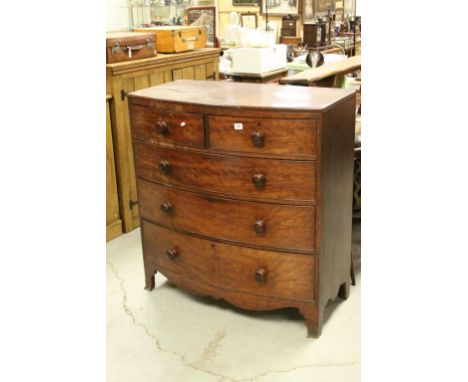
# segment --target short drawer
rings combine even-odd
[[[204,130],[204,120],[203,115],[192,113],[182,113],[184,112],[175,113],[138,105],[132,105],[131,115],[132,117],[132,132],[133,136],[151,141],[157,143],[163,142],[166,143],[172,143],[204,148],[205,145]]]
[[[314,301],[315,281],[315,256],[307,256],[296,254],[285,254],[236,246],[193,237],[160,227],[144,221],[143,230],[144,256],[153,261],[163,269],[167,269],[195,281],[203,282],[223,288],[265,296],[310,301]]]
[[[134,141],[134,151],[137,177],[165,184],[183,186],[196,189],[232,195],[270,199],[309,201],[314,201],[315,193],[315,161],[301,161],[252,158],[203,153],[165,148],[139,141]]]
[[[315,207],[282,205],[269,203],[247,202],[207,196],[174,189],[143,180],[138,180],[138,189],[140,212],[143,218],[174,228],[203,235],[214,238],[246,244],[292,251],[314,251],[315,223]]]
[[[313,156],[316,152],[316,135],[317,123],[315,119],[267,119],[242,117],[208,116],[210,148],[214,149],[276,154],[307,155]]]

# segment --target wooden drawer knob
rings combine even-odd
[[[170,171],[171,167],[169,162],[165,160],[163,160],[159,162],[159,166],[161,173],[165,174],[167,175]]]
[[[165,202],[160,205],[160,210],[165,213],[168,214],[172,213],[174,209],[173,204],[169,202]]]
[[[262,174],[255,174],[252,178],[252,182],[254,183],[255,187],[261,189],[265,187],[266,177]]]
[[[258,147],[260,147],[264,146],[265,142],[265,137],[263,133],[259,131],[253,131],[251,134],[251,140],[254,145]]]
[[[174,248],[170,248],[172,249],[168,249],[166,252],[167,257],[172,260],[176,259],[179,255],[176,249]]]
[[[264,221],[262,220],[257,220],[253,225],[253,227],[256,233],[260,235],[264,235],[266,231],[266,225]]]
[[[157,121],[157,126],[161,134],[166,136],[170,134],[170,127],[168,123],[164,121],[159,121],[158,123]]]
[[[266,269],[262,268],[260,269],[258,269],[255,273],[255,278],[257,282],[261,283],[265,283],[267,280],[267,273]]]

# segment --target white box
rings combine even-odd
[[[229,50],[232,58],[232,73],[237,73],[260,74],[286,68],[287,61],[286,52],[286,45],[282,44],[277,44],[270,48],[241,48]]]

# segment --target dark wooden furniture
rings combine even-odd
[[[146,288],[150,290],[155,286],[154,273],[159,270],[173,283],[197,295],[208,295],[246,309],[265,310],[295,306],[305,318],[309,336],[320,336],[325,304],[338,295],[348,298],[350,280],[355,92],[348,90],[225,82],[187,81],[183,80],[129,93],[129,101],[141,219]]]
[[[297,17],[290,15],[289,15],[282,18],[281,32],[281,36],[286,37],[296,37],[297,35]]]
[[[304,23],[303,28],[303,42],[307,45],[309,49],[313,49],[317,50],[329,48],[326,41],[326,28],[327,24],[320,19],[317,21]]]

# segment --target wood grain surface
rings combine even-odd
[[[313,202],[315,197],[315,163],[311,161],[299,161],[243,158],[231,155],[203,154],[186,150],[180,150],[165,148],[136,140],[134,140],[137,177],[168,185],[179,185],[197,189],[223,193],[228,195],[249,196],[266,199],[297,200],[308,202]],[[255,187],[253,180],[254,175],[263,175],[266,179],[264,188]],[[170,164],[170,170],[167,174],[160,172],[160,164],[163,160]]]
[[[314,276],[315,256],[306,256],[294,254],[287,254],[253,249],[220,243],[193,237],[160,227],[143,220],[143,231],[144,253],[145,258],[157,264],[160,268],[169,270],[187,278],[230,289],[259,295],[270,296],[314,302],[314,284],[309,282]],[[264,269],[266,275],[264,281],[258,281],[256,277],[256,271]],[[170,249],[175,249],[178,256],[172,259],[165,253]]]
[[[187,113],[173,113],[162,109],[146,108],[135,104],[132,111],[132,133],[134,137],[145,139],[155,143],[174,143],[198,147],[205,147],[204,118],[203,114]]]
[[[275,84],[256,84],[222,81],[214,82],[183,80],[137,91],[132,93],[132,98],[148,98],[152,100],[160,100],[208,106],[221,106],[229,108],[238,108],[243,107],[250,108],[273,109],[306,110],[312,111],[319,110],[323,111],[337,103],[342,102],[344,98],[353,96],[354,90],[327,88],[314,88],[290,86],[279,86]]]
[[[346,299],[349,294],[351,255],[351,228],[355,93],[341,90],[246,84],[208,86],[205,82],[178,81],[171,84],[129,94],[131,114],[138,107],[151,118],[151,109],[166,109],[175,116],[193,112],[204,117],[204,147],[190,146],[192,139],[182,135],[177,142],[165,142],[139,132],[133,139],[139,199],[141,206],[146,288],[154,289],[154,273],[159,270],[172,282],[191,293],[221,298],[245,309],[263,310],[295,306],[304,316],[309,336],[320,337],[326,302],[339,296]],[[242,123],[242,129],[234,129],[234,123]],[[291,99],[300,101],[291,106]]]
[[[220,116],[208,116],[209,136],[209,148],[231,151],[236,151],[277,154],[306,155],[313,158],[315,156],[316,134],[316,129],[317,121],[313,119],[290,119],[256,118],[241,116],[236,117]],[[235,129],[236,125],[241,124],[241,129]],[[257,136],[261,137],[256,139]]]
[[[138,180],[138,190],[141,206],[141,213],[143,218],[172,228],[213,238],[244,244],[290,251],[305,251],[310,253],[314,251],[315,215],[315,207],[307,206],[297,206],[241,201],[230,199],[212,197],[162,186],[143,180]],[[258,221],[264,221],[264,233],[258,233],[253,226]],[[173,207],[170,213],[163,212],[160,207],[165,202],[171,203]]]

